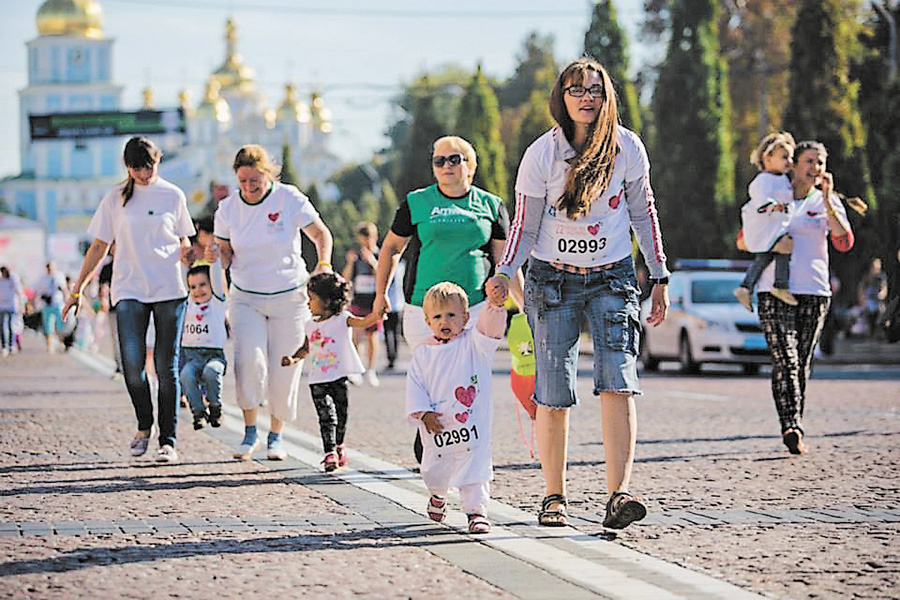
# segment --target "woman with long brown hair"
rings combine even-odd
[[[536,140],[524,153],[517,176],[515,217],[497,273],[488,283],[489,294],[497,286],[504,292],[514,271],[528,259],[525,289],[525,310],[534,335],[536,362],[537,440],[546,489],[538,519],[541,526],[567,525],[566,475],[569,409],[576,404],[576,371],[581,323],[587,319],[594,345],[594,394],[601,397],[604,448],[609,496],[604,526],[619,529],[645,516],[646,508],[639,497],[629,492],[636,437],[635,395],[640,393],[636,364],[640,336],[638,288],[632,255],[631,230],[635,230],[653,285],[650,325],[664,321],[668,305],[668,274],[649,175],[649,161],[639,136],[619,125],[615,93],[608,73],[596,60],[580,59],[567,66],[557,78],[550,97],[550,110],[557,125]]]

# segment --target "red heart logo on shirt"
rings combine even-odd
[[[204,315],[199,313],[195,315],[197,320],[200,321],[202,321],[204,317]]]
[[[591,235],[596,235],[599,231],[599,225],[597,224],[593,224],[595,225],[590,225],[587,227],[588,231]]]
[[[476,394],[476,389],[473,385],[466,388],[460,386],[455,389],[455,397],[459,402],[467,407],[471,407],[474,401]]]
[[[621,192],[610,198],[609,202],[609,206],[613,209],[615,209],[619,206],[621,197]]]
[[[273,213],[269,213],[268,215],[268,219],[273,222],[277,222],[280,216],[280,212],[277,212]]]
[[[457,413],[455,416],[456,420],[463,424],[467,422],[469,415],[466,411],[462,413]]]

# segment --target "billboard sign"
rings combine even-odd
[[[29,116],[31,139],[36,140],[142,135],[181,133],[186,131],[185,116],[182,108],[165,110],[144,110],[132,112],[107,111],[101,112],[59,113]]]

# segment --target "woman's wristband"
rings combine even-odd
[[[79,299],[82,298],[83,294],[79,292],[71,292],[70,295],[71,298]]]
[[[331,263],[327,261],[323,261],[321,260],[317,263],[316,268],[322,267],[326,267],[330,269],[334,269]]]
[[[498,271],[495,276],[502,278],[506,281],[507,284],[510,283],[510,277],[504,273],[499,273]]]

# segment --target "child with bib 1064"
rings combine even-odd
[[[351,285],[342,277],[333,273],[320,273],[310,278],[307,287],[310,311],[314,318],[305,324],[306,337],[303,345],[290,356],[282,357],[282,366],[290,366],[310,355],[309,382],[313,402],[317,412],[325,455],[321,464],[325,472],[331,472],[348,464],[344,442],[348,413],[348,376],[362,374],[365,370],[352,339],[352,328],[368,328],[380,320],[382,315],[372,312],[364,317],[353,316],[347,309],[351,294]]]
[[[450,282],[440,282],[430,288],[424,298],[423,307],[426,322],[434,335],[415,349],[407,374],[406,412],[411,420],[417,422],[423,442],[422,477],[431,495],[427,507],[428,517],[437,522],[443,521],[446,513],[446,497],[451,486],[459,489],[461,506],[468,516],[468,532],[473,533],[488,533],[491,527],[485,515],[490,493],[489,483],[493,476],[491,453],[492,401],[491,389],[493,356],[503,336],[506,320],[503,299],[488,293],[488,305],[482,311],[474,328],[464,329],[468,318],[468,297],[462,288]]]
[[[748,251],[757,255],[753,263],[748,269],[741,285],[734,290],[734,295],[749,311],[753,311],[751,294],[765,268],[775,260],[775,279],[771,294],[788,305],[795,306],[799,303],[789,290],[790,263],[791,255],[774,252],[773,247],[786,233],[790,218],[789,211],[794,199],[792,186],[787,174],[791,170],[795,142],[791,133],[779,132],[766,135],[751,155],[751,162],[761,170],[749,185],[749,200],[741,209],[743,238]]]
[[[227,336],[226,321],[226,304],[214,295],[208,264],[194,265],[188,270],[187,281],[190,296],[185,314],[182,338],[180,379],[183,393],[187,398],[193,414],[193,426],[195,430],[202,429],[206,420],[214,427],[220,427],[222,414],[221,393],[223,380],[227,365],[224,349]],[[204,405],[204,391],[208,408]]]

